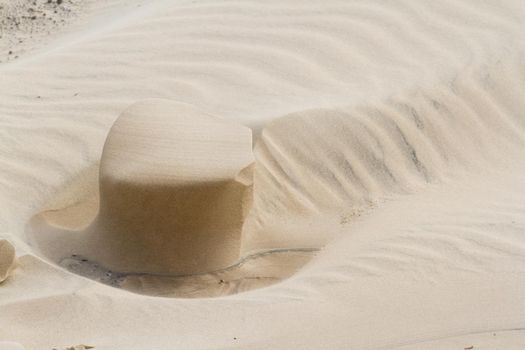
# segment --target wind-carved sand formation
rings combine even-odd
[[[109,131],[102,154],[99,175],[100,203],[97,217],[85,230],[71,233],[64,240],[71,241],[70,254],[88,257],[109,269],[121,272],[185,275],[221,270],[236,263],[240,259],[241,233],[244,218],[250,205],[252,150],[252,134],[249,128],[206,114],[187,104],[158,99],[151,99],[134,104],[123,112]],[[51,244],[59,250],[50,252],[51,256],[64,258],[64,248]],[[50,240],[60,241],[57,237]]]
[[[162,99],[150,99],[133,104],[122,113],[110,129],[102,152],[99,173],[99,197],[97,215],[85,229],[67,230],[52,218],[66,218],[71,214],[66,208],[56,212],[43,212],[33,220],[35,242],[45,255],[71,270],[109,284],[144,293],[180,296],[210,296],[227,294],[268,285],[288,276],[308,261],[313,249],[292,247],[293,250],[275,250],[280,244],[256,250],[243,249],[244,224],[252,206],[254,156],[252,152],[252,133],[250,128],[209,115],[190,105]],[[281,268],[275,268],[279,263],[286,262]]]
[[[506,62],[470,71],[457,76],[451,87],[441,86],[404,92],[370,105],[306,110],[276,118],[263,129],[252,154],[250,129],[211,117],[186,104],[157,99],[137,103],[122,113],[109,132],[102,155],[100,170],[100,210],[94,222],[77,236],[45,222],[46,211],[36,225],[33,237],[46,256],[69,267],[75,264],[63,259],[74,255],[103,267],[114,274],[128,273],[121,285],[140,292],[142,288],[136,286],[137,275],[144,290],[151,294],[164,293],[148,286],[147,273],[163,288],[177,288],[189,280],[165,281],[156,280],[158,273],[168,278],[215,271],[231,267],[254,254],[285,250],[308,252],[319,249],[339,235],[349,222],[370,211],[386,196],[411,193],[419,187],[442,181],[465,170],[481,169],[487,162],[497,163],[500,152],[517,153],[525,140],[522,121],[511,112],[507,115],[487,114],[487,98],[514,101],[513,112],[518,110],[519,93],[502,90],[504,86],[519,78]],[[301,264],[295,264],[274,276],[274,282],[297,270]],[[217,277],[211,283],[209,296],[216,295],[212,284],[224,279]],[[486,75],[494,77],[487,84]]]
[[[222,120],[198,111],[189,105],[160,100],[150,100],[135,104],[125,111],[111,128],[104,147],[100,168],[100,209],[96,220],[86,231],[86,245],[91,247],[84,255],[92,257],[109,268],[122,271],[181,274],[201,273],[226,268],[239,259],[241,235],[245,205],[245,193],[251,179],[243,183],[241,172],[253,162],[251,129]]]

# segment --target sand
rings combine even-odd
[[[109,269],[121,272],[158,274],[187,275],[221,270],[233,265],[240,259],[240,246],[246,194],[251,183],[238,180],[253,161],[252,150],[252,135],[250,129],[201,112],[192,106],[161,99],[151,99],[138,102],[124,111],[111,128],[105,143],[101,159],[99,178],[100,197],[97,216],[89,226],[81,231],[53,230],[54,225],[43,215],[40,226],[34,233],[35,242],[47,257],[53,257],[58,264],[65,256],[85,256]],[[54,234],[44,237],[41,233],[45,226]]]
[[[8,240],[2,239],[0,242],[0,283],[4,282],[8,278],[16,264],[15,255],[15,250],[13,246]]]
[[[2,50],[18,50],[18,58],[0,62],[0,163],[0,236],[16,249],[17,266],[0,286],[0,349],[62,349],[85,343],[97,349],[520,349],[525,346],[525,319],[523,302],[525,261],[525,152],[524,4],[520,1],[292,1],[116,1],[79,1],[71,18],[56,12],[65,21],[60,30],[40,31],[41,39],[2,46]],[[204,194],[194,205],[176,200],[190,181],[198,182]],[[218,243],[201,245],[191,241],[195,227],[207,237],[215,230],[224,235]],[[121,122],[139,102],[138,124]],[[204,200],[212,183],[218,186],[217,203]],[[144,189],[159,183],[166,187],[149,197]],[[122,190],[116,185],[122,178],[132,185]],[[211,249],[221,257],[215,260],[205,258]],[[193,260],[198,262],[180,269],[182,262]],[[104,204],[117,200],[109,213]],[[175,253],[185,239],[184,254]],[[14,39],[22,30],[7,32]],[[225,220],[229,229],[217,230]]]

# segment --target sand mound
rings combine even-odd
[[[251,208],[252,161],[251,129],[203,113],[189,105],[161,99],[151,99],[134,104],[124,111],[111,128],[104,146],[100,169],[98,214],[91,224],[83,230],[66,230],[64,223],[85,222],[80,218],[70,219],[74,211],[89,216],[88,204],[78,203],[72,206],[44,211],[33,220],[35,242],[44,254],[71,271],[110,285],[145,294],[181,297],[221,296],[270,285],[289,276],[310,260],[315,249],[279,250],[240,256],[241,232],[246,214]],[[69,189],[60,197],[73,195]]]
[[[203,113],[191,106],[164,100],[148,100],[135,104],[122,113],[109,132],[102,155],[100,170],[100,202],[97,219],[83,232],[70,233],[75,242],[66,250],[53,243],[50,247],[40,247],[51,256],[67,257],[67,253],[89,257],[107,268],[122,272],[177,274],[181,275],[206,272],[225,268],[234,264],[239,258],[241,234],[245,208],[250,204],[245,201],[247,185],[251,184],[251,178],[243,179],[242,171],[253,162],[251,129]],[[47,237],[48,242],[59,239]],[[68,239],[62,230],[61,237]]]
[[[253,162],[251,133],[250,129],[203,113],[190,106],[162,100],[150,100],[135,104],[125,111],[114,124],[105,143],[100,169],[100,210],[95,223],[87,231],[89,244],[93,246],[89,253],[82,252],[109,267],[121,271],[182,274],[199,273],[221,269],[233,264],[239,258],[241,229],[243,222],[243,197],[247,186],[236,180],[244,168]]]
[[[12,244],[7,241],[2,239],[0,242],[0,284],[8,278],[11,271],[14,267],[15,263],[15,250]]]

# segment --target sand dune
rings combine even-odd
[[[17,248],[18,268],[0,286],[0,341],[17,341],[28,349],[65,348],[74,344],[89,344],[98,349],[443,349],[522,349],[525,329],[522,301],[524,261],[525,130],[524,23],[525,7],[521,1],[291,1],[156,1],[91,5],[88,15],[52,37],[48,45],[0,65],[0,163],[0,238],[9,240]],[[135,102],[150,98],[167,100],[170,127],[186,116],[195,121],[185,150],[162,150],[159,159],[199,153],[192,140],[207,136],[222,142],[229,138],[201,125],[203,115],[215,115],[253,135],[253,193],[240,230],[236,220],[238,257],[225,259],[228,269],[183,277],[180,271],[123,263],[122,256],[142,254],[121,243],[105,252],[112,239],[98,227],[96,217],[104,212],[104,184],[100,192],[98,174],[107,171],[105,140],[119,139],[109,130],[119,115]],[[166,130],[159,128],[150,134],[139,126],[130,134],[122,135],[111,173],[136,178],[137,169],[147,170],[151,179],[178,175],[157,165],[134,137],[154,140]],[[216,166],[197,172],[209,181],[226,169],[229,180],[252,161],[248,138],[218,156]],[[166,233],[144,252],[170,258],[177,245]],[[139,222],[125,228],[125,232],[147,227],[160,211],[138,211]],[[73,231],[88,231],[83,245]],[[191,163],[178,165],[193,176]],[[180,106],[192,105],[199,113],[184,111]],[[119,205],[115,216],[131,214]]]

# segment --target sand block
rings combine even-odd
[[[97,245],[93,251],[97,259],[107,267],[120,271],[137,271],[155,273],[190,274],[222,269],[232,264],[239,258],[241,231],[243,220],[243,200],[247,186],[245,179],[237,179],[240,173],[253,162],[251,129],[204,113],[189,105],[165,100],[152,99],[136,103],[123,112],[111,128],[104,147],[100,170],[100,210],[97,218],[88,230]]]
[[[1,239],[0,242],[0,283],[7,279],[15,264],[15,250],[12,244],[5,239]]]

